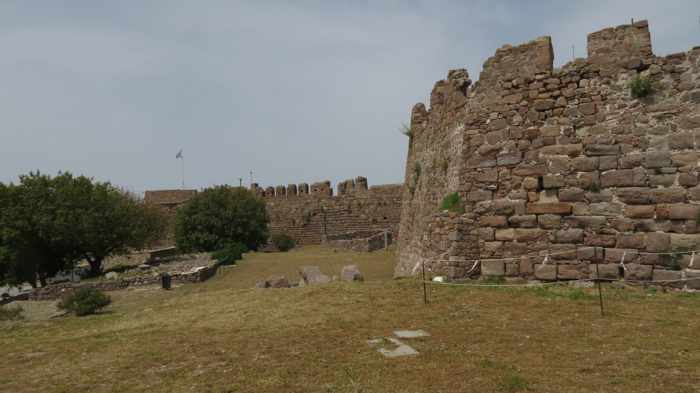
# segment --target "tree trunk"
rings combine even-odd
[[[41,287],[45,287],[47,286],[46,275],[43,273],[38,273],[39,283],[40,281]]]
[[[88,260],[90,267],[90,276],[95,277],[96,277],[102,274],[102,265],[103,259],[101,258],[88,258]]]

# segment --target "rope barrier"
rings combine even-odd
[[[670,283],[694,281],[700,280],[700,277],[694,277],[692,278],[688,278],[673,280],[649,280],[651,281],[635,280],[609,279],[602,278],[596,279],[586,279],[563,281],[544,282],[519,284],[470,284],[456,283],[432,281],[424,281],[425,283],[437,285],[459,286],[472,287],[527,287],[550,286],[561,285],[573,283],[594,282],[600,281],[611,282],[631,283],[648,284],[657,284]]]
[[[620,266],[624,269],[622,270],[627,271],[627,268],[624,263],[625,255],[626,257],[626,252],[623,252],[623,254],[620,261]]]
[[[597,247],[583,247],[578,249],[540,255],[525,255],[517,257],[492,258],[474,259],[443,259],[431,260],[437,262],[467,262],[478,261],[482,262],[487,261],[508,261],[519,260],[523,258],[537,258],[541,257],[544,258],[543,265],[547,263],[550,256],[564,255],[580,250],[593,249]],[[680,255],[691,254],[691,263],[689,267],[693,266],[694,257],[695,253],[700,253],[700,250],[695,250],[693,251],[683,251],[659,253],[655,252],[637,252],[637,255]],[[626,255],[626,250],[623,254],[623,260]],[[419,262],[416,267],[420,265]]]

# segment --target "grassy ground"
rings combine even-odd
[[[205,283],[181,286],[169,292],[153,289],[113,292],[114,303],[104,314],[81,318],[69,317],[47,321],[3,323],[0,341],[4,359],[0,370],[0,392],[466,392],[699,392],[700,380],[700,295],[649,293],[639,290],[605,289],[607,316],[600,318],[596,294],[592,290],[432,287],[431,304],[423,305],[422,286],[414,280],[388,281],[395,261],[391,253],[356,254],[311,248],[285,254],[251,254],[242,263]],[[346,262],[358,263],[368,279],[364,284],[334,283],[326,286],[288,289],[251,289],[255,282],[271,274],[293,275],[298,265],[317,264],[327,274],[336,274]],[[432,336],[406,341],[421,353],[417,357],[386,359],[365,344],[369,338],[389,337],[394,329],[425,329]]]

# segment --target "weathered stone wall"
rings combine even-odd
[[[700,189],[698,175],[700,123],[700,48],[664,57],[653,56],[647,21],[591,33],[588,38],[588,56],[554,70],[550,37],[543,37],[520,46],[505,46],[486,62],[479,81],[470,88],[466,70],[449,71],[448,78],[435,84],[429,111],[420,103],[413,108],[411,128],[413,134],[407,159],[397,275],[413,274],[417,263],[451,259],[443,256],[486,259],[514,258],[484,263],[482,268],[499,274],[554,279],[587,278],[596,265],[608,275],[618,277],[618,265],[624,253],[627,278],[644,279],[693,275],[693,271],[680,272],[688,265],[690,257],[667,257],[650,253],[700,249]],[[444,224],[445,216],[437,211],[442,198],[452,192],[459,192],[467,212],[462,218],[459,243],[475,243],[462,249],[463,254],[445,253],[445,244],[430,238],[431,228]],[[651,79],[654,93],[644,98],[632,98],[628,84],[637,74]],[[542,265],[544,254],[555,254],[549,264]],[[416,167],[421,167],[423,172],[416,177]]]
[[[252,190],[265,198],[270,220],[270,229],[272,233],[285,233],[292,236],[300,245],[321,244],[322,235],[335,235],[357,231],[378,231],[387,229],[396,234],[400,217],[402,185],[384,185],[368,187],[366,177],[359,178],[338,183],[338,193],[334,196],[330,181],[315,183],[310,186],[306,184],[262,188],[254,183]]]
[[[322,235],[322,239],[321,244],[326,247],[332,248],[345,249],[362,252],[370,252],[388,248],[393,242],[393,238],[394,234],[389,230],[376,231],[368,230],[348,232],[334,235]]]
[[[162,279],[160,276],[139,276],[115,280],[103,280],[94,282],[80,283],[67,283],[51,285],[33,290],[29,296],[29,300],[51,300],[60,298],[66,294],[81,288],[91,288],[103,291],[112,291],[124,289],[131,286],[138,286],[160,284]],[[171,283],[194,283],[203,282],[214,276],[220,267],[220,263],[214,262],[209,266],[205,266],[186,272],[175,272],[171,274]]]
[[[398,232],[401,210],[401,197],[403,189],[402,184],[380,185],[369,187],[365,177],[359,177],[339,183],[336,196],[329,180],[309,185],[305,183],[263,188],[254,183],[250,190],[265,199],[270,221],[270,232],[275,233],[285,233],[293,237],[299,245],[320,244],[322,235],[333,235],[356,231],[372,230],[377,231],[388,229],[394,234]],[[172,221],[178,207],[197,193],[193,190],[168,190],[164,191],[146,191],[145,202],[159,205],[165,210]],[[172,226],[167,238],[159,242],[158,246],[174,245]]]
[[[174,246],[175,244],[174,236],[175,216],[177,208],[195,195],[197,190],[152,190],[145,192],[144,198],[144,202],[150,204],[158,206],[165,214],[166,219],[168,220],[166,234],[164,238],[157,241],[150,245],[149,248],[158,248]]]

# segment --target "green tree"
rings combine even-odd
[[[69,173],[60,173],[54,177],[32,172],[20,177],[19,183],[0,186],[0,279],[11,282],[29,282],[35,285],[37,280],[45,286],[46,278],[60,271],[72,268],[79,259],[86,259],[90,262],[92,274],[99,274],[102,262],[107,256],[125,252],[130,248],[139,248],[151,240],[160,236],[165,228],[165,223],[158,211],[108,183],[97,182],[84,176],[75,177]]]
[[[267,225],[269,220],[266,211],[264,201],[249,191],[239,187],[217,186],[206,189],[199,193],[178,210],[176,217],[175,230],[175,237],[178,248],[184,251],[215,251],[225,248],[229,245],[237,242],[244,245],[251,250],[255,250],[267,241],[268,235]]]
[[[21,282],[25,280],[36,286],[36,280],[45,285],[46,278],[72,265],[79,256],[79,251],[75,246],[76,237],[74,230],[80,217],[72,212],[74,204],[71,200],[71,195],[75,195],[75,190],[70,187],[74,178],[69,174],[61,174],[54,178],[38,173],[20,176],[20,183],[3,186],[0,207],[0,234],[3,251],[2,256],[5,275],[10,282]]]
[[[76,229],[79,235],[78,242],[82,255],[90,265],[91,275],[101,275],[104,260],[109,256],[127,253],[131,249],[141,249],[159,238],[164,234],[166,226],[166,219],[162,212],[155,206],[145,204],[133,195],[118,189],[108,183],[93,183],[86,188],[85,193],[86,199],[82,214],[83,218]]]

